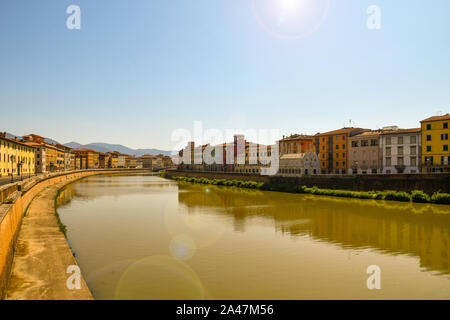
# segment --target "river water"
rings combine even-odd
[[[89,177],[66,187],[58,199],[58,211],[68,230],[68,239],[87,283],[96,299],[435,299],[450,299],[450,206],[337,198],[180,183],[148,175],[131,176],[101,176]],[[380,289],[369,290],[367,281],[370,276],[369,287],[377,283],[374,277],[379,280]],[[381,273],[367,274],[368,266],[376,266]]]

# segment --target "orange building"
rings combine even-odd
[[[65,150],[58,147],[54,145],[47,143],[44,138],[38,135],[34,134],[31,134],[23,136],[23,141],[35,147],[37,152],[36,157],[36,172],[48,172],[65,171]]]
[[[314,136],[315,150],[319,157],[321,170],[321,174],[344,174],[348,173],[349,163],[348,159],[349,141],[348,143],[349,137],[371,130],[359,128],[347,127],[340,129],[323,133],[319,133]]]
[[[310,151],[314,151],[314,136],[295,134],[288,137],[283,137],[283,139],[279,141],[279,150],[280,156],[284,154],[291,154],[306,153]]]

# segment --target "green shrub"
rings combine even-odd
[[[383,199],[385,200],[396,201],[402,201],[406,202],[411,200],[411,195],[405,192],[390,191],[386,191]]]
[[[383,200],[385,196],[384,192],[382,191],[375,191],[374,194],[374,199],[379,200]]]
[[[368,192],[357,192],[356,194],[355,192],[355,197],[361,199],[374,199],[376,195],[374,193]]]
[[[450,204],[450,194],[435,192],[431,198],[421,190],[415,190],[410,194],[405,192],[391,191],[381,191],[361,192],[345,190],[321,189],[316,186],[310,188],[303,185],[302,186],[285,183],[281,184],[274,184],[262,182],[220,179],[214,179],[187,177],[181,177],[175,176],[171,179],[179,181],[202,184],[209,184],[221,186],[239,187],[242,188],[293,193],[320,195],[328,196],[354,198],[361,199],[372,199],[381,200],[402,201],[407,202],[412,200],[414,202],[420,202],[424,203],[429,202],[444,204]]]
[[[411,194],[411,198],[413,202],[422,203],[426,203],[430,202],[430,199],[429,195],[428,195],[422,191],[418,190],[414,190]]]
[[[446,193],[444,193],[436,192],[432,195],[431,200],[433,203],[442,204],[450,204],[450,194]]]

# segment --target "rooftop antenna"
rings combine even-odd
[[[444,113],[440,110],[438,111],[437,112],[437,116],[442,116],[443,114]]]

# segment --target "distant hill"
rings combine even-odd
[[[140,156],[147,154],[148,155],[157,155],[161,154],[170,156],[172,151],[168,151],[156,149],[133,149],[119,144],[97,143],[92,143],[84,145],[76,142],[70,142],[65,144],[67,146],[71,148],[78,148],[76,149],[82,148],[91,149],[105,153],[108,152],[118,151],[118,152],[131,155]]]

